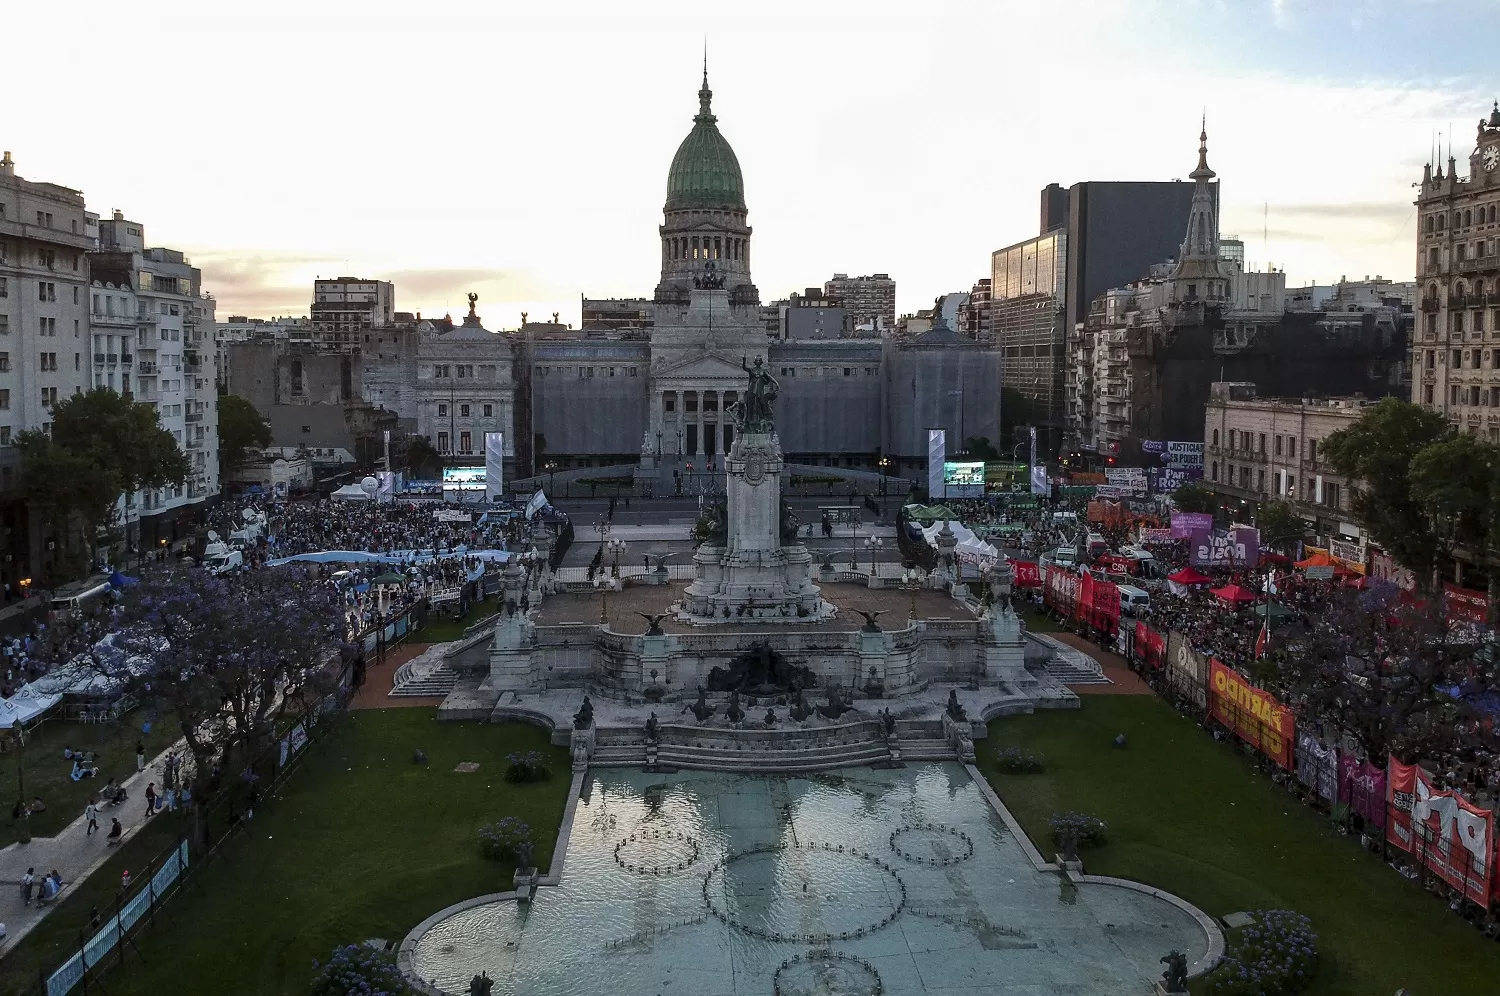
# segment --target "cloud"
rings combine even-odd
[[[1398,202],[1352,202],[1344,203],[1272,204],[1269,213],[1281,217],[1364,221],[1398,225],[1403,224],[1412,212],[1411,205]]]
[[[258,317],[292,314],[305,316],[312,295],[311,280],[304,275],[331,269],[331,264],[341,261],[327,256],[215,250],[190,252],[190,259],[202,270],[204,291],[213,295],[218,303],[217,313],[221,319],[230,314],[245,314]]]

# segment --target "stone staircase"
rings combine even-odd
[[[1095,659],[1081,651],[1055,640],[1049,640],[1054,652],[1047,660],[1045,666],[1046,674],[1062,685],[1112,684],[1111,680],[1104,675],[1102,667]]]
[[[746,772],[796,772],[869,765],[889,760],[890,751],[882,736],[849,737],[847,728],[841,736],[830,736],[828,743],[802,743],[780,747],[761,738],[741,741],[726,733],[705,728],[701,737],[684,728],[665,729],[656,750],[658,765],[699,770]],[[602,767],[642,766],[647,762],[647,747],[643,731],[603,728],[598,734],[590,764]],[[925,727],[942,724],[911,724],[920,729],[897,729],[901,736],[898,744],[902,761],[955,761],[954,749],[939,735]]]
[[[411,673],[399,684],[390,691],[389,697],[444,697],[453,691],[460,677],[459,673],[444,663],[424,671]]]

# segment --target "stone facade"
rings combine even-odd
[[[1480,121],[1467,178],[1458,177],[1456,160],[1450,155],[1446,169],[1425,167],[1418,198],[1417,272],[1421,289],[1418,334],[1413,344],[1411,400],[1444,413],[1457,429],[1500,442],[1500,108],[1499,104],[1489,117]]]

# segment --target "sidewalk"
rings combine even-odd
[[[1055,632],[1048,635],[1090,656],[1100,664],[1106,677],[1112,682],[1108,685],[1080,685],[1068,686],[1078,695],[1150,695],[1154,693],[1150,686],[1133,671],[1125,659],[1077,635],[1063,632]]]
[[[56,837],[35,837],[28,843],[14,843],[0,850],[0,922],[5,925],[9,935],[0,944],[0,958],[25,936],[59,902],[67,897],[73,885],[86,879],[119,848],[107,846],[105,838],[112,818],[120,819],[127,841],[138,826],[146,820],[144,794],[147,783],[153,781],[161,788],[165,758],[173,751],[181,748],[184,742],[180,739],[149,762],[143,772],[134,774],[122,783],[130,797],[118,807],[102,807],[99,818],[100,830],[86,837],[87,822],[82,813]],[[39,906],[34,898],[29,908],[23,904],[19,883],[29,867],[34,868],[37,879],[54,869],[60,871],[64,885],[62,892],[50,905]]]

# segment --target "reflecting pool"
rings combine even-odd
[[[481,904],[441,920],[418,939],[413,952],[413,973],[446,993],[466,994],[470,978],[484,970],[495,981],[496,996],[638,996],[821,996],[880,993],[884,996],[1117,996],[1149,993],[1163,955],[1176,948],[1195,961],[1205,956],[1210,939],[1188,911],[1147,893],[1099,883],[1070,884],[1056,873],[1038,870],[979,788],[958,764],[924,764],[891,771],[862,768],[796,776],[682,772],[668,776],[627,769],[591,770],[573,822],[560,886],[540,888],[530,908],[509,901]]]

